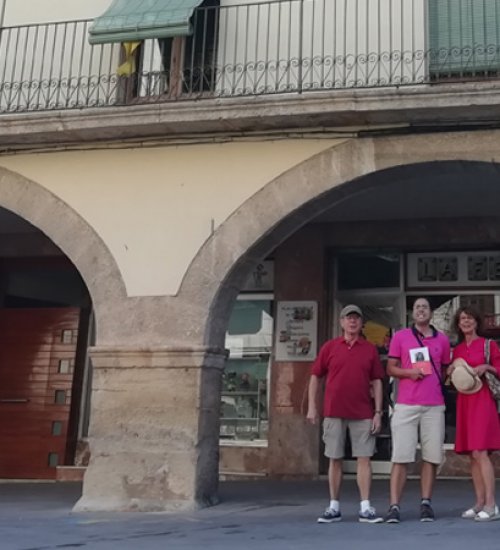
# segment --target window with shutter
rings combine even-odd
[[[429,69],[432,78],[443,78],[467,76],[487,76],[496,75],[500,67],[500,0],[428,0],[429,36],[430,53],[429,58]]]

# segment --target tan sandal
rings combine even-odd
[[[464,519],[475,519],[478,514],[481,510],[482,509],[474,506],[464,511],[460,516]]]
[[[493,509],[489,509],[485,508],[479,512],[474,519],[475,521],[484,522],[491,521],[500,520],[500,513],[497,505]]]

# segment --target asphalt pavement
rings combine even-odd
[[[481,523],[460,519],[460,512],[473,503],[471,482],[464,480],[438,480],[433,501],[437,519],[431,523],[421,523],[418,518],[419,506],[418,482],[412,479],[408,482],[401,510],[403,521],[399,524],[361,524],[357,522],[358,502],[355,480],[349,479],[344,482],[342,504],[343,521],[335,524],[317,524],[316,520],[328,503],[327,480],[294,482],[261,480],[255,481],[222,482],[220,489],[221,503],[216,506],[194,512],[170,514],[118,513],[72,513],[72,507],[79,497],[82,486],[71,483],[0,483],[0,550],[40,550],[65,549],[100,550],[158,550],[194,549],[213,550],[257,549],[288,550],[301,549],[356,550],[360,549],[381,550],[397,549],[402,550],[500,550],[500,522]],[[374,480],[372,502],[380,513],[384,513],[388,505],[388,479]]]

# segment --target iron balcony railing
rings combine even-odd
[[[228,0],[214,0],[195,10],[192,19],[193,33],[186,38],[147,40],[139,44],[108,44],[91,46],[88,41],[89,20],[7,27],[0,30],[0,113],[127,105],[139,102],[156,102],[285,93],[301,93],[317,90],[425,85],[446,81],[466,81],[499,77],[500,70],[500,0],[284,0],[264,2],[230,5]]]

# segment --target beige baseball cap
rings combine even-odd
[[[346,306],[341,310],[340,314],[340,318],[343,318],[353,313],[357,314],[361,317],[363,317],[362,311],[361,310],[357,305],[351,304]]]

